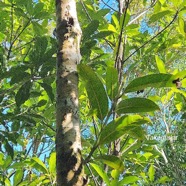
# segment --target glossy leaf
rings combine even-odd
[[[118,93],[119,84],[118,83],[118,74],[117,70],[113,67],[107,67],[106,78],[106,83],[107,93],[110,99],[113,100],[115,99]]]
[[[159,58],[160,57],[156,55],[155,58],[158,69],[160,73],[166,73],[165,65],[163,61]]]
[[[13,180],[14,186],[19,185],[19,184],[21,181],[23,177],[23,170],[16,170]]]
[[[35,157],[33,157],[32,160],[32,164],[31,165],[38,170],[42,171],[43,173],[47,173],[47,169],[45,165],[39,158]]]
[[[16,104],[18,107],[22,105],[27,99],[28,101],[29,95],[30,97],[30,92],[32,85],[31,81],[28,81],[24,83],[20,88],[17,93],[15,97]]]
[[[123,162],[119,157],[112,155],[103,155],[95,158],[97,159],[95,160],[99,160],[101,161],[105,164],[113,168],[114,169],[118,170],[122,172],[124,170],[124,166]]]
[[[151,123],[150,122],[149,118],[140,116],[138,115],[126,115],[112,121],[107,125],[104,127],[100,134],[99,143],[100,144],[110,143],[111,142],[119,138],[125,134],[129,134],[132,130],[139,129],[141,124],[147,123]],[[144,138],[144,134],[142,133],[140,137],[141,139]]]
[[[92,109],[99,119],[103,120],[107,113],[108,109],[108,100],[104,87],[102,83],[96,74],[91,68],[83,64],[78,66],[80,76],[85,83],[86,89],[90,103]]]
[[[135,79],[131,82],[129,84],[125,89],[124,91],[125,93],[132,92],[145,89],[145,88],[150,87],[154,88],[167,87],[175,87],[171,80],[172,75],[170,74],[165,74],[159,73],[161,74],[152,74],[141,77]]]
[[[101,167],[94,163],[90,163],[91,166],[95,169],[98,174],[103,180],[107,185],[108,186],[110,185],[110,183],[109,179],[107,175],[104,171],[104,170],[101,169]]]
[[[144,98],[139,98],[135,97],[137,98],[131,98],[122,100],[118,105],[116,109],[116,112],[119,114],[130,113],[134,113],[149,112],[157,110],[159,110],[159,108],[157,104],[156,104],[152,101],[148,99]]]
[[[53,175],[55,173],[56,167],[56,153],[54,152],[52,153],[51,154],[49,160],[49,170]]]

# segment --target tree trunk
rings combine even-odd
[[[56,156],[57,178],[57,186],[84,186],[86,181],[83,177],[83,171],[81,151],[81,138],[79,122],[78,107],[78,82],[77,65],[80,61],[81,57],[80,52],[80,47],[81,31],[77,17],[76,8],[76,4],[75,0],[56,0],[56,15],[57,19],[56,30],[56,36],[58,41],[57,62],[57,77],[56,84],[57,88],[56,113]]]

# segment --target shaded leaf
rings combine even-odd
[[[118,74],[117,70],[113,67],[107,67],[106,78],[106,83],[107,93],[111,100],[114,100],[116,97],[118,93],[119,84],[118,83]]]
[[[158,88],[163,87],[175,87],[175,86],[171,81],[172,74],[165,74],[159,73],[161,74],[154,74],[148,75],[134,79],[126,88],[124,92],[126,93],[130,92],[139,91],[137,90],[142,90],[148,87]]]
[[[113,168],[122,172],[124,170],[124,166],[123,161],[120,161],[122,160],[118,157],[113,155],[103,155],[98,157],[95,159],[100,160],[105,164]]]
[[[100,134],[99,143],[100,144],[110,143],[111,142],[117,139],[125,134],[129,134],[133,130],[137,128],[139,130],[141,124],[147,123],[151,123],[150,122],[149,118],[140,116],[141,115],[126,115],[112,121],[107,125],[104,127]],[[143,138],[145,133],[140,136],[141,140]]]
[[[107,175],[104,171],[104,170],[101,169],[101,167],[93,163],[90,163],[90,164],[96,171],[103,180],[107,185],[108,186],[110,185],[110,183],[109,179]]]
[[[94,71],[89,67],[85,65],[81,64],[82,65],[78,65],[78,67],[79,73],[82,79],[85,83],[85,85],[88,96],[90,103],[92,109],[96,114],[99,119],[103,120],[107,113],[108,109],[108,98],[105,91],[104,87],[102,83]]]
[[[130,98],[128,99],[122,100],[118,105],[116,109],[116,112],[119,114],[130,113],[134,113],[149,112],[157,110],[159,110],[159,108],[157,104],[156,104],[152,101],[148,99],[144,98]]]
[[[9,156],[13,159],[14,155],[14,151],[12,146],[9,144],[8,140],[5,140],[5,148]]]
[[[30,81],[28,81],[22,85],[18,91],[15,97],[16,104],[19,108],[27,99],[28,101],[28,99],[30,95],[30,90],[32,86],[32,82]]]
[[[97,20],[92,20],[88,26],[83,30],[83,39],[84,41],[89,39],[92,34],[94,34],[94,32],[98,29],[99,23],[99,21]]]
[[[52,87],[46,83],[39,83],[44,89],[51,100],[53,103],[54,99],[54,96]]]

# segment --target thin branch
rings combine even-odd
[[[126,8],[124,14],[124,16],[122,24],[120,33],[119,38],[118,46],[116,54],[116,57],[115,64],[117,64],[119,52],[120,50],[120,44],[121,46],[123,32],[125,20],[126,19],[126,15],[129,3],[129,0],[127,0],[126,3]]]
[[[178,11],[177,11],[170,23],[164,28],[154,36],[143,44],[128,56],[123,62],[124,63],[125,62],[137,52],[142,48],[152,41],[153,40],[162,33],[174,22],[177,17],[178,13]]]
[[[105,3],[104,0],[102,0],[100,1],[104,3],[103,4],[115,12],[119,12],[113,8],[109,5],[107,4],[109,3]]]
[[[87,163],[86,165],[91,175],[96,186],[100,185],[99,184],[94,175],[89,165]]]
[[[14,44],[19,37],[24,31],[30,23],[30,19],[25,25],[18,35],[16,36],[15,37],[11,43],[10,44],[10,45],[7,56],[7,60],[9,60],[11,52],[12,52],[12,48]]]
[[[92,19],[89,14],[85,6],[83,1],[81,0],[80,1],[80,2],[89,20],[92,21]]]

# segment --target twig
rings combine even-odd
[[[170,23],[164,28],[154,36],[143,44],[133,52],[124,60],[123,59],[123,64],[125,62],[137,52],[142,48],[147,45],[147,44],[153,40],[162,33],[174,22],[177,17],[178,13],[178,11],[177,11]]]

